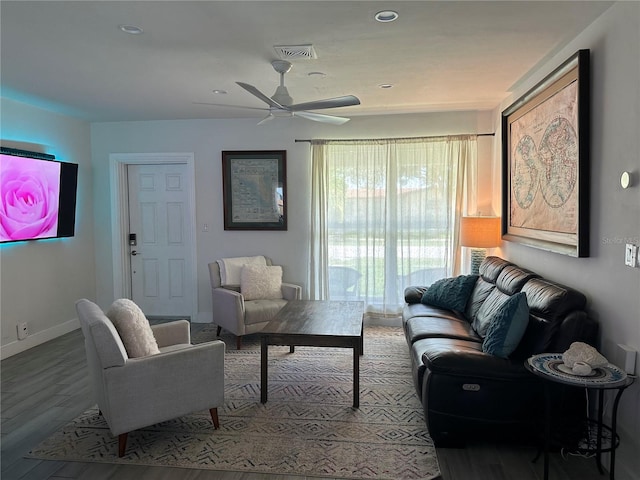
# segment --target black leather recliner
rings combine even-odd
[[[565,352],[573,341],[581,341],[595,346],[599,326],[585,312],[586,296],[573,289],[549,280],[498,257],[487,257],[480,267],[480,274],[463,313],[433,307],[419,303],[427,287],[408,287],[405,291],[406,304],[403,313],[404,332],[411,352],[413,378],[416,391],[422,402],[429,433],[437,446],[459,445],[471,437],[508,439],[529,442],[535,438],[536,422],[544,411],[542,382],[525,368],[525,360],[532,355],[547,352]],[[518,292],[525,292],[530,313],[528,327],[517,349],[506,359],[482,352],[482,339],[473,328],[472,323],[484,303],[489,302],[490,311],[500,306],[507,297]],[[584,395],[580,390],[552,384],[552,401],[555,414],[563,418],[569,429],[569,435],[579,438],[581,422],[585,415]]]

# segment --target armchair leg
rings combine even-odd
[[[241,350],[242,342],[242,336],[237,336],[236,339],[236,344],[237,350]]]
[[[123,457],[125,453],[127,440],[128,433],[123,433],[118,436],[119,444],[118,451],[118,455],[119,457]]]
[[[214,426],[215,429],[219,429],[219,421],[218,417],[217,408],[212,408],[208,411],[210,411],[210,413]]]
[[[218,336],[219,337],[221,333],[221,326],[218,326],[217,328],[217,332],[216,336]]]

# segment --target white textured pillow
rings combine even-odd
[[[251,265],[246,265],[242,268],[240,282],[241,292],[245,300],[268,299],[278,299],[282,298],[282,266]]]
[[[254,256],[252,257],[242,257],[224,258],[217,261],[220,268],[221,284],[222,286],[233,285],[240,285],[241,273],[242,267],[246,264],[266,265],[266,260],[264,256]]]
[[[128,299],[117,299],[107,310],[106,315],[114,325],[120,336],[129,357],[132,358],[142,357],[160,353],[159,349],[148,320],[140,308],[132,301]]]

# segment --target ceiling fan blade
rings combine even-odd
[[[233,108],[249,109],[253,110],[268,111],[269,109],[270,108],[265,108],[251,107],[236,105],[222,104],[203,102],[193,102],[193,104],[202,105],[215,106]]]
[[[296,104],[286,107],[288,110],[296,112],[304,110],[309,110],[333,108],[357,105],[360,105],[360,100],[356,97],[352,95],[338,97]]]
[[[259,121],[256,125],[261,125],[269,121],[276,117],[270,112],[266,117]]]
[[[310,112],[304,111],[296,111],[295,115],[306,119],[336,125],[341,125],[349,121],[350,119],[345,117],[341,117],[329,115]]]
[[[272,99],[261,92],[255,87],[251,85],[241,82],[236,82],[239,86],[246,90],[272,107],[280,109],[287,110],[287,107],[285,107],[276,102]]]

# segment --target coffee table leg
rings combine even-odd
[[[268,374],[268,344],[266,336],[262,336],[261,341],[261,403],[267,403],[268,383]]]
[[[359,342],[355,344],[353,350],[353,408],[359,408],[359,367],[360,353],[359,340],[356,341]]]

